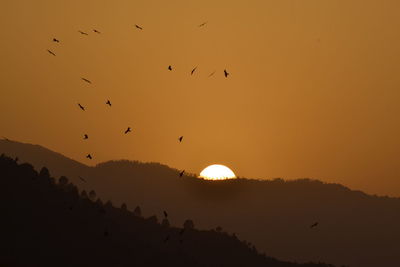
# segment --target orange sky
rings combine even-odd
[[[318,0],[198,1],[139,1],[5,0],[0,8],[0,100],[0,135],[14,140],[39,144],[88,164],[120,158],[159,162],[197,174],[210,163],[226,164],[239,176],[259,178],[282,177],[288,179],[308,177],[342,184],[372,193],[400,196],[400,166],[399,161],[400,141],[400,78],[398,65],[400,61],[400,1],[391,0],[352,0],[322,1]],[[227,80],[222,76],[225,67],[232,74]],[[122,135],[127,126],[134,128],[130,135]],[[82,82],[80,76],[92,80],[92,86]],[[78,109],[78,102],[88,108],[84,113]],[[84,158],[90,152],[94,157],[92,163]],[[144,26],[143,32],[134,28],[135,23]],[[50,56],[45,49],[52,49],[58,56]],[[178,144],[177,137],[185,135],[184,143]],[[87,142],[81,139],[85,132],[91,137]],[[105,105],[107,98],[113,103],[112,109]],[[53,36],[61,40],[60,45],[51,41]],[[89,32],[89,36],[79,35],[78,30]],[[196,66],[198,70],[190,77],[190,70]],[[98,36],[91,31],[95,28],[102,33]],[[196,26],[206,21],[207,25],[202,28]],[[167,70],[168,65],[173,65],[173,73]],[[216,69],[216,75],[208,77]]]

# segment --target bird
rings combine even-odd
[[[91,160],[92,158],[91,154],[89,154],[85,157]]]
[[[111,108],[111,104],[110,100],[107,100],[106,104],[110,106]]]
[[[56,56],[56,54],[50,50],[47,49],[47,52],[54,56]]]
[[[88,139],[88,135],[86,134],[84,134],[84,140]]]
[[[134,26],[138,29],[143,30],[143,28],[141,26],[137,25]]]
[[[99,30],[93,29],[93,33],[94,32],[98,34],[102,33],[98,31]]]
[[[201,24],[197,27],[202,27],[206,25],[208,22],[205,22]]]
[[[318,226],[318,224],[320,223],[316,222],[310,226],[310,228],[314,228],[314,227]]]
[[[124,133],[126,134],[130,132],[131,132],[131,128],[129,126],[126,131]]]
[[[186,170],[184,170],[180,172],[179,176],[182,177],[185,171]]]
[[[78,105],[80,108],[81,109],[84,111],[85,111],[85,107],[83,107],[79,102]]]
[[[170,237],[169,238],[169,234],[164,240],[164,243],[168,241]]]
[[[210,77],[214,75],[215,73],[215,71],[214,71],[207,77]]]
[[[183,136],[181,136],[178,138],[179,142],[182,142],[183,138]]]
[[[53,42],[55,42],[59,43],[61,41],[57,40],[59,39],[53,38]]]
[[[168,70],[172,71],[172,66],[170,64],[168,67]]]
[[[168,217],[168,213],[165,211],[163,211],[163,213],[166,219]]]
[[[78,176],[80,180],[86,183],[86,180],[80,176]]]
[[[83,35],[88,35],[88,33],[78,30],[80,31],[77,31]]]
[[[197,68],[197,65],[193,70],[192,68],[191,75],[193,75]]]
[[[81,77],[82,80],[90,84],[93,83],[91,81],[85,78]]]
[[[225,77],[227,78],[229,74],[225,68],[224,73]]]

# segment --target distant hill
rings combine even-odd
[[[66,175],[82,189],[93,189],[105,199],[110,200],[118,206],[124,202],[131,208],[140,205],[146,217],[154,214],[161,216],[163,210],[168,210],[170,223],[175,226],[180,225],[188,218],[192,218],[198,229],[214,229],[220,225],[225,232],[234,233],[241,239],[248,240],[261,251],[281,259],[300,262],[315,261],[328,262],[338,265],[346,264],[352,266],[372,267],[379,266],[400,266],[400,257],[398,257],[398,240],[400,240],[400,199],[394,198],[371,196],[358,191],[353,191],[341,185],[324,183],[317,181],[305,179],[290,182],[279,179],[264,181],[241,179],[222,181],[206,181],[189,176],[179,177],[179,171],[157,163],[146,163],[123,161],[113,161],[100,164],[95,167],[88,167],[41,147],[6,141],[0,141],[0,152],[14,157],[18,156],[21,162],[31,162],[37,170],[46,165],[55,176]],[[78,176],[84,177],[88,182],[82,182]],[[317,227],[309,228],[315,222],[319,223]],[[45,160],[50,159],[49,164],[45,164]]]
[[[65,176],[57,182],[44,167],[38,174],[30,164],[19,164],[13,159],[1,155],[0,160],[0,194],[2,200],[0,206],[2,215],[0,223],[2,231],[0,242],[0,266],[56,266],[60,267],[81,266],[196,266],[258,266],[281,267],[329,267],[324,264],[299,264],[284,262],[259,254],[255,248],[247,243],[239,241],[236,236],[217,231],[200,231],[195,229],[192,221],[186,220],[183,228],[169,227],[167,212],[160,225],[156,216],[152,216],[146,219],[141,216],[140,208],[136,208],[134,213],[127,210],[126,204],[117,209],[110,202],[104,203],[92,192],[80,191]]]

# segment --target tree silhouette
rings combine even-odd
[[[127,206],[124,202],[121,206],[121,208],[123,211],[127,211]]]
[[[183,228],[187,230],[191,230],[194,229],[194,222],[190,219],[188,219],[184,222],[183,227]]]
[[[89,193],[89,199],[94,202],[95,201],[97,196],[95,191],[93,190],[92,189]]]
[[[65,187],[68,183],[69,182],[67,177],[63,176],[62,175],[59,179],[59,182],[60,186]]]
[[[161,225],[164,227],[169,227],[170,225],[169,220],[166,218],[165,217],[162,221]]]
[[[141,209],[138,205],[134,210],[134,215],[140,217],[141,217],[142,214]]]

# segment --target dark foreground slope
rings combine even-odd
[[[241,239],[248,240],[262,252],[284,260],[303,262],[311,261],[332,263],[339,266],[343,264],[355,267],[400,266],[399,248],[400,232],[400,199],[367,195],[358,191],[353,191],[341,185],[324,183],[307,179],[288,182],[280,179],[263,181],[247,179],[237,179],[228,181],[210,182],[188,176],[179,177],[179,171],[160,164],[123,161],[106,162],[93,167],[89,167],[71,160],[42,147],[0,140],[0,152],[19,157],[21,161],[30,162],[38,170],[45,165],[49,167],[52,174],[65,175],[82,189],[89,190],[93,189],[106,200],[111,200],[119,207],[124,201],[130,210],[139,204],[146,216],[157,214],[160,218],[164,209],[169,212],[171,225],[180,226],[188,218],[193,220],[197,229],[214,229],[220,225],[225,232],[234,233]],[[316,228],[309,228],[315,221],[320,223]],[[84,177],[88,182],[82,182],[78,176]],[[49,166],[44,162],[49,158]]]
[[[166,218],[161,225],[154,216],[144,220],[137,209],[135,214],[128,211],[124,205],[120,208],[113,207],[111,203],[103,204],[98,198],[96,202],[94,194],[79,193],[78,189],[64,178],[57,183],[45,168],[38,174],[31,165],[25,163],[20,165],[12,158],[0,156],[0,206],[2,215],[0,224],[2,231],[0,242],[0,266],[7,266],[275,266],[279,267],[312,266],[329,266],[322,264],[299,264],[281,262],[259,254],[256,249],[230,235],[214,231],[200,231],[193,229],[191,223],[187,222],[184,229],[169,227]]]

